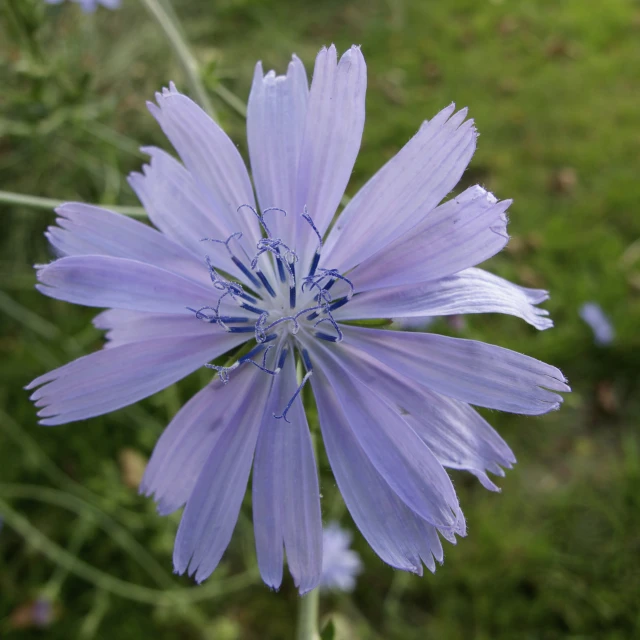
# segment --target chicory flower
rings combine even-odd
[[[422,125],[414,137],[376,173],[334,220],[359,151],[365,119],[366,65],[359,47],[352,47],[339,60],[333,46],[318,53],[310,89],[303,64],[294,56],[284,77],[256,68],[248,106],[247,128],[253,183],[234,142],[193,102],[170,85],[148,106],[182,161],[157,148],[144,149],[152,160],[129,180],[156,228],[94,206],[63,204],[47,236],[61,258],[38,268],[39,291],[58,300],[108,309],[97,316],[94,325],[108,332],[106,348],[39,377],[29,385],[43,425],[58,425],[107,413],[149,396],[205,365],[219,375],[179,411],[155,446],[141,488],[155,499],[163,515],[185,506],[175,545],[174,568],[203,580],[213,572],[230,542],[252,469],[253,513],[258,562],[263,580],[274,589],[281,585],[284,555],[301,594],[318,586],[322,571],[322,522],[316,461],[301,395],[309,384],[315,397],[324,446],[338,485],[356,525],[379,556],[391,566],[419,574],[443,556],[439,535],[450,541],[465,533],[465,521],[446,468],[468,470],[489,490],[498,489],[486,473],[500,475],[516,461],[509,447],[471,405],[535,416],[558,408],[568,387],[560,370],[519,353],[473,340],[356,326],[350,320],[498,312],[520,317],[540,330],[552,326],[546,312],[535,306],[549,296],[543,291],[522,288],[476,267],[505,247],[508,200],[500,201],[477,185],[442,203],[463,174],[474,152],[477,133],[466,112],[450,105]],[[213,361],[228,352],[234,355],[223,365]]]

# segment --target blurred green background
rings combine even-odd
[[[560,366],[575,389],[559,412],[535,419],[490,412],[489,418],[513,448],[520,463],[499,482],[503,494],[488,493],[470,475],[452,473],[468,521],[469,537],[445,548],[445,566],[419,579],[384,566],[357,533],[354,542],[367,567],[352,595],[323,595],[320,613],[335,615],[343,637],[388,639],[627,639],[640,637],[640,215],[640,3],[634,0],[300,0],[175,0],[175,6],[223,125],[245,153],[244,119],[237,109],[247,98],[255,60],[283,72],[293,51],[310,67],[320,46],[334,41],[340,50],[361,43],[370,71],[363,147],[348,191],[350,195],[429,118],[452,101],[469,107],[481,133],[478,150],[461,186],[479,182],[502,198],[512,198],[509,247],[487,267],[523,285],[549,288],[555,328],[540,334],[514,317],[470,316],[460,335],[498,343]],[[50,259],[43,232],[54,217],[50,210],[0,204],[0,512],[6,519],[0,538],[0,638],[156,638],[275,639],[292,637],[298,597],[288,576],[280,593],[271,593],[256,576],[250,504],[245,504],[233,541],[219,569],[201,588],[171,574],[171,551],[179,515],[160,519],[151,501],[138,496],[135,489],[142,467],[163,428],[178,409],[211,375],[204,371],[143,402],[107,416],[56,428],[40,428],[23,386],[40,373],[101,347],[101,336],[90,324],[94,311],[50,300],[35,292],[32,264]],[[0,11],[0,189],[58,199],[126,205],[137,204],[124,176],[142,165],[141,144],[168,145],[144,105],[169,79],[188,92],[184,75],[160,29],[137,0],[124,0],[121,11],[84,15],[76,5],[45,6],[41,0],[1,0]],[[599,349],[577,311],[589,299],[601,303],[616,328],[615,343]],[[353,529],[321,452],[323,515]],[[43,596],[54,601],[52,621],[38,629],[32,603]],[[452,332],[443,322],[433,330]]]

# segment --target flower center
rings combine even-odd
[[[206,365],[218,372],[221,381],[225,384],[229,381],[229,374],[242,364],[251,363],[267,374],[278,375],[289,353],[295,346],[307,372],[300,386],[280,417],[286,418],[286,413],[312,371],[308,353],[304,346],[304,338],[313,338],[335,343],[344,339],[340,328],[333,316],[334,311],[349,302],[355,290],[351,281],[336,270],[319,267],[322,248],[322,238],[306,208],[301,215],[308,226],[308,231],[317,237],[318,242],[313,256],[301,256],[280,238],[274,237],[264,215],[273,211],[288,216],[282,208],[270,207],[259,213],[249,205],[242,205],[238,210],[249,209],[260,224],[263,236],[257,243],[253,257],[242,245],[242,232],[235,232],[225,240],[206,238],[202,239],[224,246],[234,264],[250,284],[245,286],[217,270],[208,255],[205,259],[213,287],[220,295],[214,305],[191,310],[199,320],[217,325],[227,332],[253,334],[257,345],[230,366]],[[272,365],[268,365],[269,352],[275,347]],[[252,358],[262,355],[262,361],[258,362]],[[335,290],[345,292],[335,297]],[[300,271],[308,264],[306,273]]]

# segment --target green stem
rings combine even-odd
[[[317,588],[300,599],[299,604],[296,640],[318,640],[319,636],[317,628],[318,624],[319,598],[319,589]]]
[[[215,111],[202,82],[197,61],[192,54],[175,21],[175,13],[173,18],[157,0],[141,0],[147,9],[156,20],[166,35],[185,72],[187,79],[195,98],[213,119],[217,119]]]
[[[64,200],[53,199],[5,191],[0,191],[0,203],[12,204],[41,209],[53,209],[59,206],[65,202]],[[110,210],[115,212],[134,217],[142,217],[146,216],[145,210],[141,207],[122,206],[102,205]]]
[[[0,498],[0,512],[7,525],[23,536],[30,545],[58,565],[64,567],[68,572],[84,579],[100,589],[126,599],[158,607],[191,603],[223,597],[255,583],[259,576],[255,570],[250,570],[242,574],[216,581],[212,581],[205,586],[164,590],[150,588],[128,582],[107,574],[72,555],[65,549],[54,543]]]
[[[297,624],[296,640],[319,640],[318,626],[319,604],[319,588],[316,588],[299,599],[299,604]],[[316,452],[316,443],[315,434],[311,431],[311,443],[315,455]],[[300,381],[302,377],[302,363],[298,360],[297,376]]]

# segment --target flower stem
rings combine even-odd
[[[40,209],[47,209],[51,210],[68,201],[16,193],[4,191],[0,191],[0,203],[19,205]],[[103,205],[108,209],[126,215],[136,217],[142,217],[146,216],[145,210],[140,207]]]
[[[319,595],[320,589],[317,587],[299,599],[296,640],[319,640],[318,625],[319,603]],[[296,371],[298,382],[302,381],[303,373],[302,362],[298,359]],[[310,435],[312,448],[315,456],[317,451],[315,434],[311,431]]]
[[[172,10],[170,14],[158,0],[141,0],[147,9],[156,20],[164,32],[173,48],[183,68],[195,99],[209,114],[213,119],[217,119],[215,110],[202,82],[197,61],[192,54],[186,41],[182,35],[175,15]]]
[[[296,640],[319,640],[318,628],[319,594],[319,588],[316,588],[300,599],[299,604],[297,627]]]

